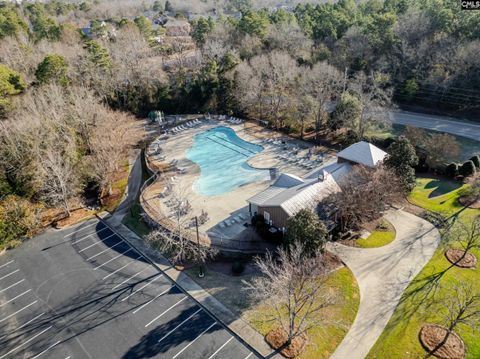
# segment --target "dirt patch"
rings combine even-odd
[[[287,340],[287,333],[281,328],[270,330],[265,337],[266,342],[275,350],[280,350],[282,355],[288,358],[294,358],[301,354],[305,347],[307,343],[307,339],[306,335],[302,335],[294,338],[291,344],[287,346],[284,346]]]
[[[445,251],[445,256],[448,260],[450,262],[456,266],[462,268],[475,268],[477,264],[477,259],[475,255],[469,252],[465,254],[465,250],[459,249],[450,248]]]
[[[55,222],[54,223],[55,228],[56,228],[60,229],[71,225],[79,222],[92,216],[93,216],[94,212],[93,210],[90,210],[82,208],[71,212],[71,216],[64,218],[60,219]]]
[[[465,346],[461,338],[457,334],[453,332],[447,337],[447,329],[438,325],[428,324],[422,327],[419,334],[419,339],[423,347],[432,355],[441,359],[463,359],[465,356]]]
[[[468,196],[462,196],[458,198],[459,203],[466,207],[474,209],[480,209],[480,199],[475,200]]]

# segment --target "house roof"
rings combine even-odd
[[[387,153],[375,146],[365,141],[361,141],[352,145],[341,151],[337,155],[337,157],[353,162],[367,166],[373,167],[383,160],[387,154]]]
[[[340,190],[338,183],[340,178],[351,170],[351,165],[347,163],[334,163],[319,168],[318,173],[322,172],[323,176],[322,180],[319,179],[318,175],[303,179],[293,175],[287,174],[282,174],[270,187],[250,198],[248,202],[255,205],[263,207],[281,207],[288,215],[292,216],[302,209],[310,206],[330,194]]]

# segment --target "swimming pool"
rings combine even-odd
[[[247,164],[247,160],[263,150],[263,147],[243,140],[239,138],[233,129],[226,127],[217,127],[196,135],[192,146],[187,152],[186,157],[200,166],[201,172],[200,178],[194,183],[194,188],[198,193],[209,196],[213,196],[227,193],[244,184],[260,181],[268,180],[270,177],[268,170],[261,170],[255,169]]]

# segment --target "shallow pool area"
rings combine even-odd
[[[269,180],[270,176],[269,170],[261,170],[253,168],[246,163],[252,157],[263,150],[262,146],[254,144],[239,138],[233,129],[226,127],[217,127],[195,135],[193,145],[187,152],[186,157],[200,166],[200,177],[195,181],[194,186],[195,191],[202,195],[213,196],[220,195],[231,191],[238,187],[250,183]]]

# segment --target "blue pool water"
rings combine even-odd
[[[204,195],[213,196],[229,192],[242,185],[258,181],[269,180],[269,171],[254,169],[246,163],[247,160],[263,150],[263,147],[240,139],[232,128],[222,127],[217,127],[199,134],[194,137],[194,143],[187,153],[186,157],[200,166],[201,172],[200,178],[195,182],[194,187],[197,192]]]

